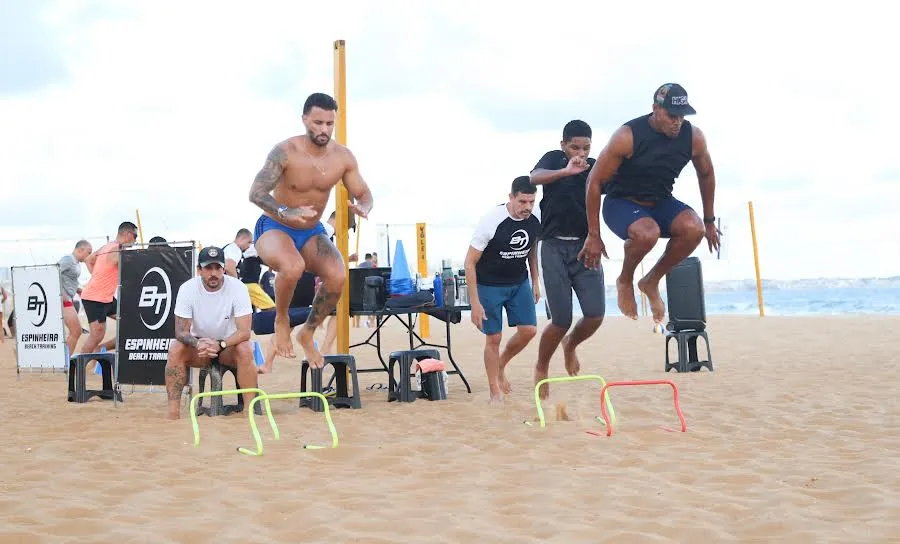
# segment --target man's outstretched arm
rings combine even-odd
[[[714,169],[708,149],[705,137],[701,130],[695,126],[692,126],[693,131],[692,142],[693,151],[692,162],[696,172],[698,179],[703,209],[704,218],[710,218],[714,217],[714,204],[715,188],[716,182]]]
[[[348,148],[348,165],[343,176],[342,180],[351,198],[355,201],[354,206],[361,217],[366,217],[373,207],[373,196],[367,184],[364,180],[360,172],[357,160]]]
[[[600,205],[603,185],[610,181],[624,159],[632,153],[633,137],[630,127],[622,126],[614,132],[606,146],[601,151],[594,166],[588,176],[586,192],[586,210],[589,236],[599,237],[600,227]]]
[[[269,153],[262,168],[258,172],[251,186],[249,200],[267,213],[277,215],[280,205],[271,194],[282,175],[287,162],[287,154],[282,144],[277,144]]]

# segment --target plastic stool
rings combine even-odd
[[[101,353],[81,353],[69,358],[68,387],[68,393],[67,398],[68,402],[85,403],[92,397],[96,396],[104,400],[115,400],[119,402],[123,402],[121,391],[114,389],[113,378],[116,362],[116,354],[112,352],[105,352]],[[88,390],[86,386],[86,364],[92,360],[97,360],[102,372],[103,390]]]
[[[214,358],[209,367],[199,369],[199,392],[203,393],[205,389],[205,383],[208,375],[210,382],[210,391],[221,392],[223,389],[222,385],[225,372],[231,372],[235,381],[235,389],[240,389],[240,384],[238,383],[236,370],[220,364],[217,358]],[[211,417],[224,415],[225,416],[235,413],[241,413],[244,408],[243,395],[237,394],[237,404],[224,405],[222,396],[218,396],[210,397],[210,407],[203,407],[203,397],[199,401],[199,405],[197,409],[197,415],[205,414]]]
[[[446,375],[445,371],[433,371],[431,372],[425,372],[421,374],[421,396],[431,401],[447,400],[447,392],[445,380]]]
[[[354,409],[361,409],[361,404],[355,359],[352,355],[344,354],[324,356],[324,363],[323,368],[311,368],[307,360],[303,360],[301,367],[301,377],[300,392],[307,392],[307,375],[309,371],[311,391],[323,394],[323,377],[324,367],[332,366],[334,370],[335,386],[335,396],[329,398],[329,405],[336,408],[347,407]],[[299,404],[300,408],[306,406],[317,412],[324,412],[324,407],[320,398],[314,397],[300,398]],[[353,396],[349,394],[347,375],[349,371],[352,382]]]
[[[394,401],[407,402],[414,402],[419,395],[419,392],[413,392],[410,385],[412,365],[419,361],[427,359],[439,359],[440,355],[438,351],[433,349],[421,349],[417,350],[395,351],[390,354],[389,365],[388,402]],[[394,376],[394,366],[399,363],[400,369],[400,378],[398,383]]]
[[[697,372],[704,366],[710,371],[714,371],[711,356],[708,336],[706,330],[682,330],[676,331],[666,330],[665,351],[665,371],[669,372],[673,367],[678,372]],[[697,343],[700,336],[706,342],[707,360],[699,360]],[[670,363],[669,350],[669,341],[674,338],[676,339],[678,356],[676,361]]]

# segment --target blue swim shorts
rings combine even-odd
[[[602,213],[605,222],[612,232],[624,240],[628,240],[628,229],[630,225],[639,219],[646,217],[652,218],[659,226],[662,238],[671,238],[671,225],[675,218],[682,212],[686,210],[693,210],[690,206],[672,197],[659,201],[653,206],[644,206],[624,198],[606,196],[603,202]]]
[[[518,284],[506,286],[489,286],[478,283],[477,290],[479,299],[484,309],[486,319],[482,325],[483,334],[490,335],[500,333],[502,329],[502,310],[506,309],[507,322],[510,327],[522,325],[536,326],[536,309],[531,282],[527,279]]]
[[[321,233],[328,236],[324,227],[320,221],[313,227],[309,229],[295,229],[282,224],[268,216],[264,214],[259,217],[256,223],[254,231],[254,241],[258,240],[264,232],[271,230],[279,230],[289,235],[292,239],[298,251],[300,251],[307,241],[316,235]]]

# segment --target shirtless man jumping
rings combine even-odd
[[[346,275],[345,266],[341,255],[329,239],[320,220],[333,188],[342,180],[352,199],[349,203],[350,211],[365,219],[373,206],[373,197],[359,170],[356,159],[349,149],[331,140],[338,106],[331,96],[316,92],[308,97],[304,105],[302,118],[306,131],[305,135],[293,136],[273,147],[251,187],[249,200],[264,211],[256,223],[254,236],[257,253],[265,264],[276,271],[275,288],[276,310],[274,344],[276,355],[293,358],[294,352],[290,337],[289,305],[297,282],[305,269],[315,273],[322,281],[313,301],[308,319],[298,332],[297,338],[311,367],[320,368],[324,363],[324,357],[314,344],[313,334],[323,319],[333,311],[341,294]]]

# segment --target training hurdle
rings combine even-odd
[[[624,386],[657,385],[670,385],[673,391],[673,397],[675,409],[681,424],[681,432],[686,432],[686,425],[684,417],[680,407],[678,391],[677,387],[673,382],[666,380],[648,380],[646,381],[628,381],[612,382],[605,384],[601,390],[601,396],[600,394],[602,416],[606,424],[607,430],[607,436],[611,436],[612,432],[612,426],[610,422],[610,417],[605,409],[604,398],[608,399],[607,389],[611,387]]]
[[[208,397],[241,394],[247,392],[253,392],[257,394],[253,401],[267,394],[263,390],[256,388],[245,388],[243,389],[216,391],[210,391],[199,393],[192,398],[189,405],[189,409],[194,436],[194,446],[198,448],[200,441],[200,434],[196,408],[199,400]],[[275,428],[275,422],[268,402],[266,402],[266,410],[271,427]],[[244,408],[250,411],[252,420],[252,402],[250,407]]]
[[[539,390],[542,385],[550,383],[561,382],[570,382],[588,380],[600,382],[603,387],[601,391],[601,411],[604,416],[603,418],[606,423],[607,427],[615,423],[616,416],[609,395],[603,395],[602,392],[609,386],[601,375],[583,375],[581,376],[571,376],[551,377],[545,378],[536,383],[534,390],[534,396],[535,404],[541,428],[545,428],[545,419],[539,396]],[[607,411],[604,407],[603,402],[605,402],[612,419],[612,424],[606,415]]]
[[[249,418],[251,429],[256,445],[256,452],[239,446],[237,450],[241,453],[252,456],[263,456],[263,443],[254,416],[254,405],[258,402],[262,400],[266,402],[270,423],[275,441],[280,439],[280,433],[269,409],[269,400],[291,399],[307,397],[318,397],[324,407],[324,413],[332,438],[331,448],[337,448],[339,443],[337,433],[332,421],[327,400],[321,393],[315,392],[294,392],[290,393],[282,393],[269,395],[265,393],[254,398],[250,403],[249,410]],[[304,449],[322,449],[326,447],[312,444],[304,444]]]

